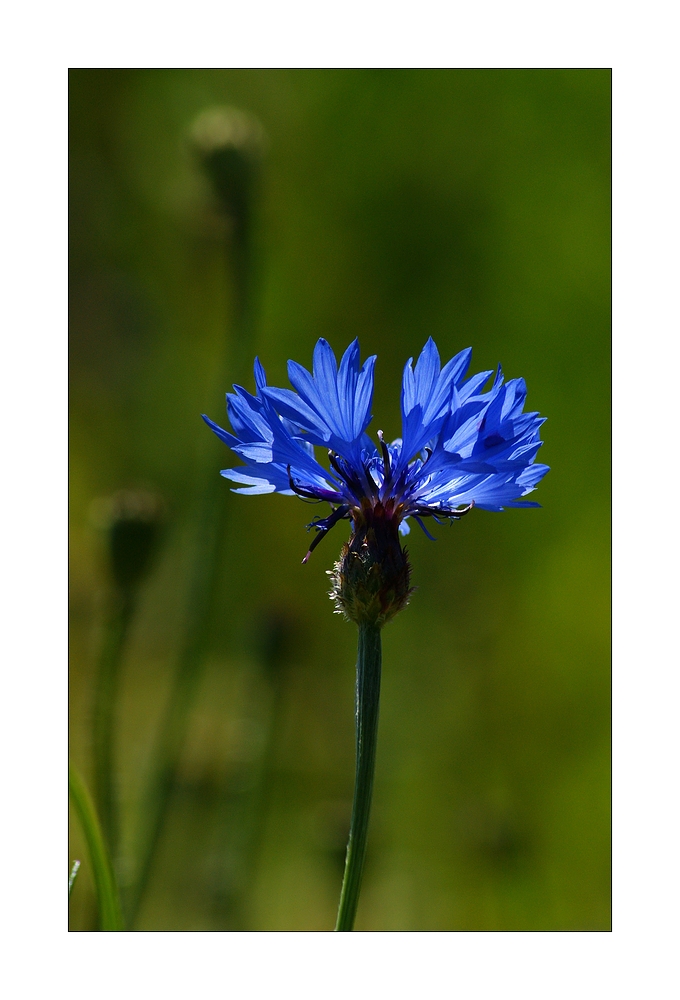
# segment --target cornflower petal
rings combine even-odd
[[[330,429],[315,410],[297,394],[288,389],[272,387],[266,387],[262,392],[272,403],[279,414],[300,425],[305,430],[310,441],[321,446],[327,443],[332,435]]]
[[[270,470],[267,477],[261,477],[249,476],[238,469],[230,469],[222,470],[220,474],[224,477],[234,482],[246,484],[246,487],[232,490],[232,492],[248,495],[255,495],[277,492],[277,484],[272,473],[273,469],[270,465]],[[293,491],[290,489],[280,489],[278,491],[285,494],[294,495]]]
[[[213,431],[224,443],[230,447],[239,443],[239,438],[232,434],[224,430],[205,415],[202,415],[202,418]]]
[[[370,410],[373,392],[373,375],[376,356],[371,356],[359,369],[359,347],[357,339],[347,349],[338,368],[332,347],[322,338],[314,348],[313,375],[296,362],[290,361],[288,365],[289,380],[296,391],[271,387],[263,389],[263,394],[269,398],[280,414],[298,422],[305,430],[306,436],[312,444],[329,448],[344,455],[357,464],[361,464],[362,439],[370,419]]]
[[[400,470],[434,437],[439,433],[450,406],[452,394],[465,375],[471,359],[471,348],[465,349],[452,359],[441,370],[440,357],[434,342],[430,336],[413,370],[411,357],[404,368],[402,387],[402,433],[403,445],[399,466]]]

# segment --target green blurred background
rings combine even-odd
[[[353,699],[356,628],[332,613],[326,575],[347,532],[339,525],[302,567],[312,509],[292,497],[236,497],[217,473],[235,459],[203,426],[202,411],[225,426],[224,393],[236,379],[253,389],[251,363],[258,353],[273,384],[285,385],[288,357],[309,366],[316,338],[326,336],[338,354],[358,335],[363,355],[378,354],[372,428],[398,437],[400,379],[404,363],[433,335],[444,360],[472,345],[472,372],[502,364],[507,377],[526,377],[529,408],[548,416],[540,458],[552,468],[535,495],[543,509],[472,513],[430,542],[415,528],[408,541],[417,591],[409,609],[386,628],[380,731],[371,833],[357,925],[359,930],[608,929],[610,914],[610,75],[609,71],[77,71],[70,73],[70,726],[72,759],[91,787],[93,692],[112,586],[96,501],[123,488],[152,490],[164,498],[165,528],[124,647],[120,692],[114,708],[121,841],[115,864],[124,898],[136,881],[147,787],[187,625],[187,602],[206,476],[216,478],[224,514],[215,600],[195,697],[186,704],[188,730],[148,882],[132,927],[143,929],[323,930],[334,926],[354,778]],[[215,105],[238,108],[257,118],[267,138],[253,185],[247,319],[240,309],[236,230],[219,207],[190,137],[195,117]],[[72,930],[97,927],[93,882],[81,829],[71,816],[69,857],[84,860],[69,906]]]

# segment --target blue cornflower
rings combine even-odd
[[[489,389],[482,391],[494,372],[486,371],[466,378],[472,349],[461,351],[442,368],[435,343],[430,337],[415,365],[410,358],[404,369],[401,400],[402,437],[388,443],[379,429],[377,445],[365,432],[371,419],[375,355],[361,366],[357,339],[347,348],[339,367],[330,345],[321,338],[315,347],[312,374],[296,362],[287,363],[292,390],[268,386],[263,366],[255,359],[255,396],[238,385],[227,396],[227,409],[233,431],[228,433],[204,415],[205,422],[246,464],[221,473],[239,486],[233,492],[249,494],[276,492],[331,504],[330,516],[315,518],[309,526],[317,531],[303,562],[338,520],[351,519],[353,531],[332,576],[337,606],[356,622],[368,617],[383,624],[408,602],[410,570],[397,536],[408,534],[410,517],[432,538],[422,520],[430,516],[440,523],[458,519],[475,507],[498,512],[509,507],[540,506],[525,499],[549,468],[534,461],[541,444],[539,430],[544,420],[538,413],[523,413],[527,385],[522,378],[504,382],[500,365]],[[331,468],[320,465],[314,452],[317,447],[326,448]]]
[[[525,499],[549,468],[534,461],[541,445],[539,429],[544,420],[536,413],[523,413],[527,385],[522,378],[504,382],[500,366],[488,391],[482,391],[493,372],[485,371],[466,379],[472,349],[463,350],[442,368],[435,343],[430,337],[414,367],[410,358],[404,369],[401,403],[403,436],[387,444],[381,431],[377,431],[378,445],[365,433],[371,417],[375,355],[360,366],[358,340],[349,345],[338,368],[331,346],[321,338],[314,349],[313,374],[294,361],[288,363],[289,379],[295,391],[268,386],[260,361],[255,359],[255,396],[238,385],[227,397],[227,409],[234,434],[225,431],[204,415],[205,422],[246,464],[221,473],[241,486],[233,492],[249,494],[276,492],[331,503],[332,513],[311,523],[318,532],[303,562],[335,523],[350,518],[356,526],[367,519],[383,518],[403,535],[410,531],[408,519],[413,518],[430,538],[422,519],[430,516],[440,521],[460,518],[474,506],[495,512],[507,507],[540,506]],[[327,448],[330,469],[323,467],[315,458],[315,447]]]
[[[482,390],[494,372],[485,371],[466,379],[472,349],[462,350],[442,368],[435,343],[430,337],[414,367],[410,358],[404,369],[401,400],[402,436],[388,444],[379,429],[377,446],[365,431],[371,419],[375,355],[360,366],[358,340],[349,345],[338,368],[331,346],[321,338],[315,347],[312,374],[294,361],[287,363],[292,390],[267,386],[265,372],[257,358],[254,367],[256,392],[254,396],[238,385],[227,397],[227,410],[234,433],[227,432],[204,415],[205,422],[246,464],[220,473],[240,486],[233,492],[249,494],[276,492],[331,504],[330,516],[315,518],[309,526],[317,531],[303,562],[332,527],[341,519],[351,519],[353,532],[332,575],[337,606],[356,622],[368,616],[383,624],[408,602],[410,570],[397,536],[408,534],[410,517],[432,538],[422,520],[430,516],[440,523],[458,519],[475,507],[498,512],[507,507],[541,506],[525,499],[549,468],[534,461],[541,444],[539,430],[544,420],[538,413],[523,413],[527,385],[522,378],[504,382],[500,365],[489,389]],[[315,447],[326,448],[331,468],[325,468],[316,459]]]
[[[246,464],[221,474],[239,485],[235,492],[251,494],[277,492],[330,503],[331,515],[312,521],[317,533],[303,561],[338,520],[351,519],[352,531],[330,576],[337,610],[359,625],[356,694],[356,782],[345,868],[336,929],[342,932],[353,928],[364,860],[375,762],[382,655],[380,628],[407,604],[411,593],[409,560],[398,536],[408,534],[411,517],[431,537],[422,521],[429,516],[440,522],[458,519],[475,506],[496,512],[507,506],[539,506],[525,499],[549,468],[534,461],[541,444],[539,432],[543,419],[536,413],[523,413],[526,391],[523,378],[504,383],[500,366],[489,389],[483,390],[493,373],[488,371],[466,378],[472,351],[466,348],[441,368],[438,350],[430,337],[415,365],[410,358],[404,369],[401,402],[403,435],[388,444],[379,429],[376,443],[366,433],[371,417],[375,356],[360,365],[358,340],[349,345],[339,365],[329,344],[321,338],[315,345],[312,374],[292,360],[287,367],[293,390],[268,386],[263,368],[255,359],[255,396],[238,386],[226,398],[232,432],[227,432],[203,416],[210,427]],[[318,463],[314,448],[326,448],[330,467]]]

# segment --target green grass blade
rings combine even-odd
[[[113,609],[108,612],[104,630],[104,638],[96,680],[93,719],[93,742],[94,762],[93,785],[94,799],[104,839],[111,857],[116,857],[118,845],[118,805],[114,777],[114,727],[120,681],[121,668],[126,639],[135,611],[135,599],[131,589],[119,588]]]
[[[68,887],[68,895],[70,899],[70,897],[81,863],[79,860],[74,860],[72,868],[69,876]]]
[[[69,764],[69,793],[86,837],[92,865],[97,895],[101,930],[124,930],[118,893],[111,864],[91,797],[78,773]]]

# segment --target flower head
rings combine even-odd
[[[351,519],[353,531],[345,561],[361,551],[370,572],[380,563],[393,569],[362,591],[382,622],[408,600],[408,565],[396,534],[409,534],[411,518],[431,537],[422,520],[431,517],[440,522],[458,519],[474,507],[494,511],[510,507],[540,506],[523,498],[532,491],[549,467],[534,462],[540,445],[539,429],[544,420],[536,413],[522,413],[527,390],[523,378],[504,382],[500,366],[489,389],[482,391],[493,373],[487,370],[466,379],[472,349],[461,351],[442,368],[435,343],[430,337],[415,365],[410,358],[404,369],[401,400],[402,436],[388,443],[379,429],[376,442],[366,433],[371,417],[375,355],[360,365],[358,340],[349,345],[338,366],[330,345],[322,338],[315,344],[312,373],[294,361],[287,363],[292,390],[268,386],[260,361],[255,359],[255,396],[238,385],[226,398],[233,433],[225,431],[204,415],[205,422],[246,463],[242,466],[221,471],[223,476],[240,485],[234,492],[250,494],[277,492],[331,504],[330,516],[315,518],[310,525],[317,533],[303,562],[338,520]],[[346,613],[350,599],[336,579],[336,597]],[[326,448],[330,467],[318,463],[314,448]]]

